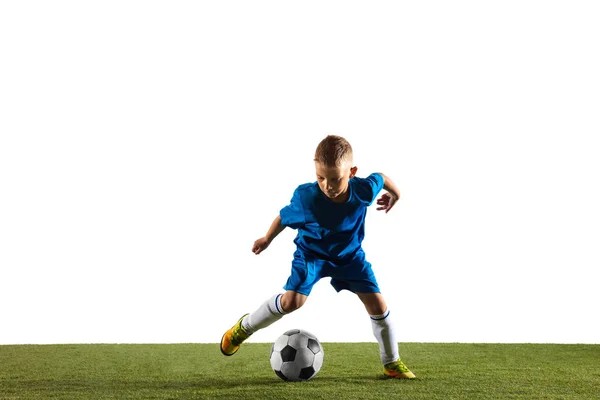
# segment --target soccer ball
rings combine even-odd
[[[275,373],[282,379],[286,381],[306,381],[312,378],[318,373],[322,366],[324,355],[323,349],[317,338],[312,334],[306,331],[298,329],[286,331],[272,345],[270,356],[270,363]]]

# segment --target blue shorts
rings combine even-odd
[[[294,259],[292,262],[291,274],[284,288],[286,290],[291,290],[309,296],[313,286],[323,277],[331,277],[331,284],[337,292],[345,289],[357,293],[380,293],[380,291],[370,263],[366,261],[364,252],[360,251],[352,258],[342,263],[335,263],[306,255],[300,250],[296,250],[294,254]]]

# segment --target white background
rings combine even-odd
[[[315,181],[312,159],[317,143],[329,132],[345,136],[353,145],[360,177],[382,170],[399,185],[403,198],[389,214],[369,210],[364,246],[394,317],[400,342],[521,342],[600,343],[598,282],[600,227],[600,120],[600,8],[595,1],[500,1],[496,2],[206,1],[1,2],[0,11],[0,343],[218,343],[224,330],[282,288],[289,274],[295,232],[288,228],[259,257],[250,252],[254,240],[262,236],[298,184]],[[373,341],[369,319],[358,299],[348,291],[336,294],[325,278],[315,287],[305,307],[252,337],[255,342],[271,342],[287,328],[312,330],[322,341]]]

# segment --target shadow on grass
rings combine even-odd
[[[180,380],[173,379],[167,380],[155,380],[151,379],[135,380],[104,379],[76,380],[22,380],[8,385],[7,389],[20,390],[24,389],[32,391],[64,391],[68,392],[91,391],[105,392],[120,391],[156,390],[160,391],[217,390],[242,388],[275,387],[286,387],[284,385],[313,387],[339,385],[347,386],[375,384],[382,381],[392,381],[413,382],[422,380],[397,380],[378,375],[377,376],[369,375],[355,376],[331,377],[330,376],[316,377],[309,381],[303,382],[292,382],[284,381],[275,376],[271,377],[232,377],[212,378],[199,377],[195,379],[191,377]]]
[[[396,379],[378,375],[359,375],[353,376],[334,377],[330,376],[316,377],[309,381],[297,382],[284,381],[276,377],[252,378],[213,378],[194,381],[181,381],[183,382],[168,381],[157,383],[157,387],[161,387],[165,389],[180,389],[184,388],[201,389],[221,389],[226,388],[271,386],[270,387],[282,385],[304,385],[317,387],[337,385],[346,386],[359,385],[363,386],[371,384],[376,385],[382,381],[414,383],[423,380],[419,378],[413,380],[401,379]]]
[[[301,382],[296,382],[284,381],[275,376],[274,377],[248,378],[230,377],[202,379],[195,381],[188,380],[184,381],[171,381],[155,382],[156,387],[167,389],[180,389],[184,388],[201,389],[221,389],[225,388],[270,386],[279,385],[309,385],[314,386],[338,384],[350,385],[355,384],[363,385],[369,383],[374,383],[380,380],[388,380],[389,378],[374,376],[355,376],[333,377],[316,377],[309,381]]]

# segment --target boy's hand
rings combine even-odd
[[[259,254],[268,247],[270,243],[267,239],[266,237],[262,237],[254,242],[254,244],[251,251],[257,255]]]
[[[386,213],[389,212],[396,203],[398,201],[398,197],[395,196],[389,193],[384,193],[377,201],[377,203],[380,207],[377,208],[377,210],[385,210]]]

